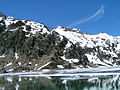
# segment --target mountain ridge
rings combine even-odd
[[[0,16],[0,66],[1,72],[8,72],[29,71],[38,71],[44,69],[51,69],[49,70],[56,69],[69,69],[88,68],[92,68],[104,66],[111,66],[120,65],[120,36],[112,36],[105,33],[102,33],[91,35],[85,32],[81,32],[81,31],[82,30],[78,29],[67,28],[59,26],[58,27],[54,29],[50,28],[43,24],[38,23],[33,21],[24,20],[16,19],[12,17],[8,17],[1,13]]]

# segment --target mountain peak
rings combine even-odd
[[[68,28],[60,26],[54,29],[52,29],[43,24],[32,21],[16,19],[12,17],[8,17],[3,19],[4,15],[1,14],[2,20],[1,18],[0,25],[0,67],[2,72],[3,68],[6,72],[25,71],[31,71],[45,69],[72,69],[83,68],[87,68],[91,67],[92,68],[104,66],[109,66],[120,65],[120,36],[112,36],[105,33],[93,34],[95,35],[87,34],[86,32],[82,32],[80,29]]]
[[[6,29],[5,31],[14,31],[20,29],[26,32],[30,32],[32,34],[37,34],[35,33],[40,32],[42,34],[46,33],[49,34],[50,33],[47,27],[43,24],[38,23],[33,21],[24,20],[16,19],[12,17],[8,16],[3,22],[5,23]]]
[[[0,21],[4,20],[5,18],[6,20],[6,17],[1,11],[0,14]]]

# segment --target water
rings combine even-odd
[[[64,78],[60,77],[51,77],[53,78],[47,77],[18,77],[14,76],[8,77],[9,76],[1,77],[0,80],[0,90],[120,90],[120,76],[118,75],[113,75],[115,76],[98,77],[81,77],[81,79],[79,78],[80,79],[76,79],[73,77],[62,77]]]
[[[118,69],[114,69],[116,68],[115,66],[113,71],[113,68],[109,69],[109,70],[107,69],[103,71],[102,69],[98,70],[99,69],[93,70],[61,70],[51,71],[47,70],[38,72],[28,72],[22,73],[24,72],[18,73],[14,73],[0,74],[0,90],[120,90],[120,73]]]

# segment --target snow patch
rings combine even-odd
[[[106,64],[100,60],[97,56],[94,56],[89,54],[85,54],[87,57],[90,63],[96,64],[100,64],[106,66],[111,66],[107,64]]]
[[[0,55],[0,58],[4,58],[5,56],[5,55],[4,53],[1,57]]]
[[[9,63],[5,66],[3,67],[7,67],[12,65],[12,62]]]
[[[18,65],[21,66],[21,62],[18,62]]]
[[[49,62],[39,68],[36,70],[40,70],[50,64],[52,62]]]
[[[30,66],[32,63],[33,62],[29,62]]]
[[[27,34],[29,35],[25,35],[26,37],[30,37],[31,34]]]
[[[62,41],[63,40],[63,36],[59,35],[60,41]]]
[[[62,56],[61,58],[66,61],[70,63],[78,63],[80,61],[77,59],[66,59],[65,56]]]
[[[18,53],[15,53],[15,59],[18,59],[19,58]]]
[[[12,68],[6,71],[11,72],[15,69]]]
[[[19,20],[16,20],[12,17],[8,16],[6,20],[5,19],[5,23],[7,27],[11,24],[15,23]]]
[[[63,65],[57,65],[58,68],[63,69],[64,68]]]
[[[4,20],[2,19],[4,18],[0,17],[0,21]]]
[[[7,27],[12,24],[14,23],[14,24],[18,22],[19,21],[21,21],[26,24],[23,26],[22,25],[23,31],[32,33],[33,34],[37,34],[35,33],[40,32],[42,34],[46,34],[44,33],[50,34],[50,33],[45,26],[45,25],[32,21],[21,20],[15,19],[12,17],[7,17],[7,19],[5,21],[6,27]],[[26,27],[28,24],[31,28],[31,30],[29,31],[27,31]],[[9,31],[14,31],[18,29],[17,27],[16,29],[13,29]],[[28,37],[29,37],[29,33],[28,35],[25,36]],[[7,29],[6,28],[6,30],[7,30]]]
[[[72,45],[69,40],[65,48],[66,49],[68,48]]]
[[[81,44],[81,47],[85,47],[86,46],[90,48],[93,48],[94,47],[94,43],[92,41],[88,41],[82,34],[71,31],[66,31],[65,28],[59,27],[53,30],[57,31],[56,32],[63,36],[64,36],[68,39],[74,44],[79,43]],[[84,42],[83,43],[83,41],[84,41]]]

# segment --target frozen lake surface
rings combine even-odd
[[[120,90],[120,68],[119,66],[116,66],[112,67],[104,67],[96,68],[84,69],[80,69],[62,70],[42,70],[38,72],[22,72],[10,73],[6,73],[0,74],[0,90]]]

